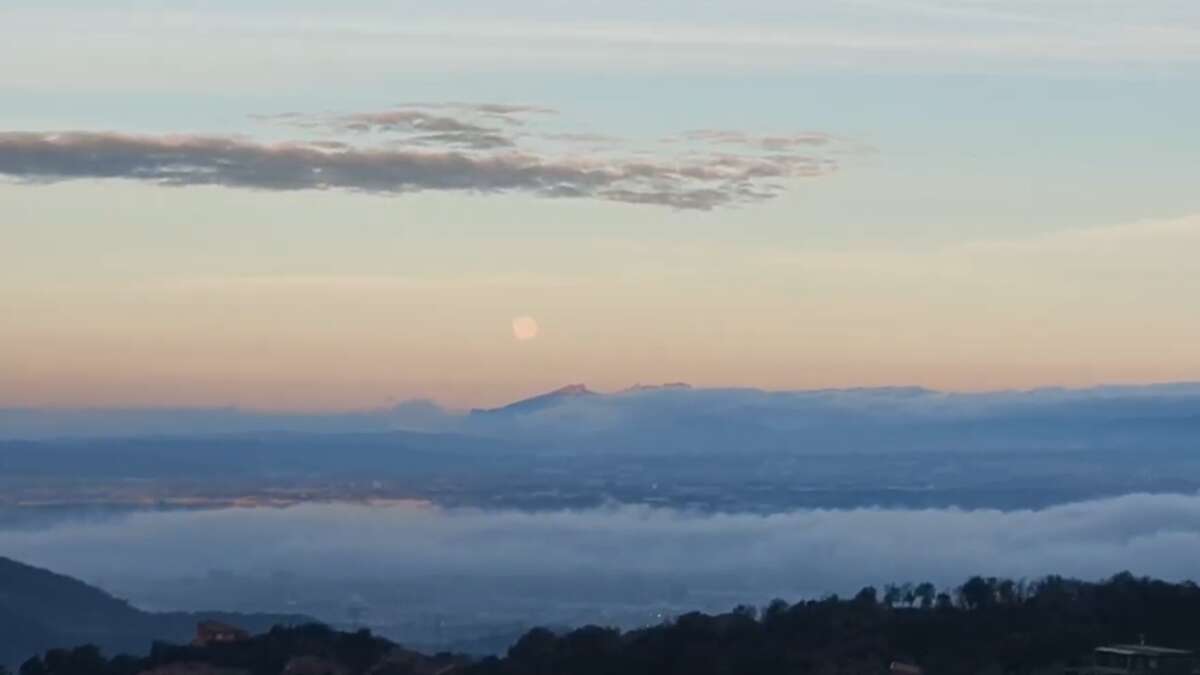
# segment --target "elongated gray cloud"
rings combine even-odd
[[[384,111],[314,116],[292,113],[258,118],[300,129],[319,137],[276,143],[219,135],[151,135],[89,131],[37,132],[0,132],[0,175],[35,184],[81,179],[127,179],[171,186],[211,185],[264,190],[346,190],[379,194],[401,194],[428,190],[527,194],[550,198],[581,198],[699,210],[768,200],[784,191],[788,180],[825,175],[837,169],[837,161],[816,151],[823,143],[788,144],[741,143],[732,151],[716,151],[710,138],[672,154],[639,152],[616,141],[611,153],[586,152],[574,135],[522,132],[528,118],[553,112],[539,107],[492,104],[421,104]]]

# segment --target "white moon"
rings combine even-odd
[[[538,324],[532,317],[526,316],[520,316],[512,320],[512,331],[515,339],[522,341],[527,341],[535,338],[539,335],[540,329]]]

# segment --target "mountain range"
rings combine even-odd
[[[947,392],[915,387],[893,387],[772,391],[748,388],[695,388],[682,383],[639,385],[604,394],[581,384],[573,384],[497,407],[458,412],[424,400],[411,401],[384,409],[329,413],[276,412],[236,408],[158,408],[90,409],[0,408],[0,440],[22,439],[193,436],[277,432],[305,434],[373,433],[398,431],[529,438],[609,432],[635,432],[641,428],[693,429],[698,419],[721,429],[738,429],[740,435],[756,430],[797,432],[841,425],[852,431],[865,425],[872,427],[1010,423],[1027,424],[1119,421],[1192,424],[1200,414],[1200,383],[980,392]]]
[[[558,508],[629,502],[708,508],[765,510],[867,505],[1028,507],[1135,492],[1192,492],[1200,488],[1200,384],[1177,384],[973,393],[943,392],[914,387],[787,391],[693,388],[685,385],[641,386],[603,394],[578,383],[502,406],[462,413],[419,401],[384,410],[331,414],[269,413],[241,410],[0,410],[0,523],[8,508],[35,504],[152,503],[164,495],[211,498],[219,505],[248,496],[285,502],[410,497],[448,506]]]

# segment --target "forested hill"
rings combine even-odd
[[[1200,616],[1200,592],[1194,584],[1173,584],[1121,575],[1099,585],[1051,577],[1028,585],[1003,580],[974,578],[955,591],[918,600],[917,594],[887,593],[889,604],[871,587],[849,600],[833,598],[790,605],[778,600],[761,611],[746,607],[721,616],[683,615],[668,625],[625,633],[593,628],[558,637],[538,630],[525,635],[504,659],[480,662],[470,675],[543,675],[551,673],[646,675],[777,675],[801,673],[881,673],[895,660],[919,664],[926,673],[942,675],[957,673],[1060,673],[1063,665],[1085,656],[1094,646],[1117,642],[1136,642],[1141,634],[1156,643],[1193,649],[1200,646],[1196,617]]]
[[[24,665],[21,675],[129,675],[172,672],[273,675],[285,672],[320,672],[385,675],[709,675],[878,674],[895,660],[919,664],[929,675],[1053,673],[1102,644],[1137,641],[1141,635],[1158,645],[1195,649],[1200,647],[1200,590],[1192,583],[1174,584],[1121,574],[1104,583],[1087,583],[1054,577],[1028,584],[976,577],[952,592],[931,593],[929,585],[890,588],[881,593],[869,587],[850,599],[829,598],[790,605],[777,600],[761,610],[743,607],[722,615],[687,614],[658,626],[623,633],[612,629],[588,626],[562,635],[538,628],[524,635],[503,657],[471,662],[448,655],[424,658],[365,632],[346,634],[315,625],[277,630],[242,643],[204,647],[157,647],[149,657],[104,659],[93,649],[57,652]]]
[[[55,648],[94,643],[110,653],[122,652],[145,653],[154,640],[187,641],[193,636],[197,621],[207,618],[227,620],[257,631],[264,631],[274,625],[309,622],[305,617],[280,615],[240,615],[218,612],[196,613],[147,613],[78,580],[0,557],[0,664],[14,665],[36,653]]]

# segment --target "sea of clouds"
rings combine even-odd
[[[449,510],[421,505],[381,506],[310,504],[292,507],[178,512],[142,512],[99,520],[57,522],[50,527],[0,530],[0,554],[85,579],[169,579],[221,570],[240,575],[267,575],[278,572],[330,579],[439,579],[543,578],[585,585],[601,577],[653,580],[696,588],[725,584],[755,602],[779,595],[849,593],[866,584],[930,580],[945,588],[976,574],[1029,579],[1053,573],[1095,580],[1123,570],[1173,580],[1200,578],[1200,494],[1133,494],[1035,510],[886,509],[806,510],[768,515],[695,513],[635,506],[552,512]]]

